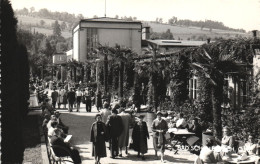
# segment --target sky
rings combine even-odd
[[[81,14],[85,17],[92,18],[95,14],[99,17],[103,17],[105,12],[105,1],[106,1],[106,17],[115,17],[115,15],[122,16],[128,16],[137,17],[138,20],[155,21],[157,17],[162,18],[164,22],[168,22],[168,19],[175,15],[179,19],[202,20],[212,20],[222,22],[227,26],[233,28],[242,28],[247,31],[256,30],[260,30],[260,0],[15,0],[10,0],[14,9],[21,9],[25,7],[29,9],[33,6],[37,12],[41,8],[46,8],[51,11],[67,12],[75,15]]]

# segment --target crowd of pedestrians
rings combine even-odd
[[[64,124],[60,117],[60,113],[56,110],[62,107],[70,112],[80,112],[80,106],[83,102],[86,106],[86,112],[91,112],[94,103],[98,112],[95,117],[95,120],[90,129],[90,140],[92,143],[92,156],[94,156],[96,164],[100,164],[100,159],[107,156],[107,150],[106,141],[109,144],[108,149],[110,153],[110,157],[114,159],[128,154],[128,150],[132,149],[137,152],[137,156],[145,161],[145,155],[148,151],[148,146],[147,141],[150,137],[148,130],[147,124],[144,120],[144,115],[136,115],[136,111],[140,108],[140,103],[132,104],[136,101],[133,94],[132,101],[126,101],[123,99],[119,101],[116,94],[111,102],[111,96],[103,96],[101,90],[93,91],[97,89],[89,86],[83,86],[80,84],[73,84],[66,82],[61,84],[51,81],[47,83],[41,80],[30,83],[30,106],[37,106],[41,105],[43,120],[42,126],[47,136],[48,142],[52,145],[58,145],[64,147],[69,153],[74,163],[81,163],[81,161],[78,150],[70,144],[63,141],[69,135],[69,127]],[[175,136],[169,133],[169,128],[181,129],[185,129],[195,134],[191,138],[194,140],[193,145],[202,145],[202,129],[198,118],[189,118],[188,122],[182,113],[165,113],[158,111],[155,118],[152,123],[151,128],[152,132],[153,146],[155,153],[155,158],[159,160],[158,153],[160,153],[160,159],[164,164],[164,154],[167,143],[166,137],[168,133],[171,139]],[[213,152],[212,147],[218,144],[224,147],[229,147],[233,149],[235,146],[233,137],[228,128],[223,128],[223,137],[221,141],[216,138],[206,140],[203,148],[198,153],[198,162],[196,159],[194,163],[199,163],[199,160],[206,162],[218,162],[223,160],[224,154],[218,154],[218,156],[213,156]],[[248,154],[256,154],[257,148],[254,143],[252,135],[250,135],[244,149]],[[49,100],[46,92],[46,88],[51,89],[51,95]],[[142,93],[142,103],[145,103],[145,93]],[[57,149],[56,154],[61,154]],[[132,129],[132,133],[128,132]],[[125,150],[124,155],[122,150]],[[68,103],[68,110],[66,107]]]

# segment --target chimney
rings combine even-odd
[[[253,37],[256,38],[257,36],[257,30],[253,30],[252,33],[253,33]]]
[[[142,40],[146,40],[150,39],[150,27],[149,26],[145,26],[144,28],[143,26],[142,33]]]

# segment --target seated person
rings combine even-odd
[[[244,151],[249,155],[253,155],[257,153],[257,147],[258,145],[254,143],[254,137],[251,135],[249,135],[248,140],[245,144],[244,147]]]
[[[50,138],[50,142],[53,147],[54,154],[60,157],[63,156],[70,156],[75,164],[79,164],[81,163],[81,159],[79,155],[79,151],[76,149],[70,146],[69,143],[65,143],[63,138],[60,136],[62,135],[59,129],[55,129],[54,131],[54,135]],[[58,146],[62,148],[63,149],[56,147],[54,146]]]
[[[184,117],[183,119],[183,113],[180,113],[179,116],[179,118],[176,123],[176,127],[182,129],[188,128],[187,127],[187,123],[185,119]]]
[[[234,148],[234,138],[230,133],[230,131],[228,127],[224,127],[223,130],[223,136],[221,141],[216,138],[216,137],[214,138],[217,144],[221,145],[221,156],[229,155],[227,156],[229,156]]]
[[[55,111],[51,105],[50,103],[50,99],[48,98],[46,98],[43,103],[42,106],[42,112],[45,108],[52,114],[54,114],[54,110]]]
[[[176,128],[176,123],[173,118],[169,120],[171,121],[168,123],[168,128]]]
[[[43,112],[42,111],[42,116],[45,117],[45,115],[48,115],[49,119],[48,117],[49,120],[52,114],[46,107],[47,106],[43,106],[42,108]]]
[[[49,122],[47,124],[47,128],[50,129],[51,127],[51,123],[55,121],[56,123],[57,121],[57,117],[55,115],[51,115]]]
[[[58,128],[62,129],[65,134],[68,134],[69,127],[67,126],[61,121],[60,114],[58,111],[55,111],[54,113],[57,119],[58,124]]]
[[[44,133],[47,133],[48,129],[47,130],[47,125],[49,121],[49,115],[47,114],[44,115],[44,119],[42,125],[42,126]]]
[[[48,134],[47,132],[48,139],[50,142],[50,138],[54,135],[55,128],[56,130],[57,128],[58,123],[56,121],[52,121],[54,122],[51,122],[51,126],[52,127],[48,128]]]
[[[233,148],[234,146],[234,138],[230,133],[230,131],[228,127],[224,127],[223,130],[223,136],[221,142],[220,141],[216,139],[216,141],[224,147],[228,147]]]
[[[214,150],[213,152],[212,147],[214,143],[212,139],[208,138],[206,140],[205,146],[201,149],[199,157],[204,163],[204,164],[209,163],[216,163],[218,162],[215,157],[214,154]]]
[[[190,127],[189,126],[189,131],[195,133],[195,135],[201,139],[202,139],[202,128],[198,121],[198,118],[194,118],[192,121],[192,123]]]

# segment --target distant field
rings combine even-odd
[[[164,24],[160,24],[149,22],[144,22],[144,23],[149,25],[152,29],[153,32],[166,32],[167,29],[171,29],[170,30],[173,34],[174,38],[176,39],[180,38],[184,40],[191,39],[192,39],[195,35],[197,39],[200,35],[204,38],[211,38],[213,39],[217,37],[229,38],[233,38],[239,36],[246,37],[250,36],[246,33],[231,31],[215,29],[214,29],[210,32],[208,28],[204,28],[202,31],[199,27],[189,27],[172,25]],[[52,30],[44,27],[39,27],[40,23],[42,19],[48,27],[52,26],[50,25],[56,21],[51,19],[37,18],[39,17],[22,16],[18,15],[17,17],[18,21],[18,25],[20,21],[23,24],[31,24],[32,26],[32,30],[35,29],[35,31],[48,35],[52,35]],[[71,31],[62,31],[62,36],[66,38],[71,37],[72,37],[72,35]],[[63,21],[59,21],[60,25]],[[35,26],[38,24],[37,28]]]
[[[225,37],[231,38],[236,36],[234,35],[240,35],[243,37],[249,36],[247,35],[249,34],[245,33],[230,31],[215,29],[213,29],[211,33],[209,30],[210,29],[205,28],[202,30],[198,27],[191,27],[177,26],[165,24],[159,24],[150,22],[146,22],[152,29],[153,32],[166,32],[167,29],[171,29],[170,30],[175,38],[176,40],[179,37],[183,39],[185,39],[189,38],[194,35],[197,36],[206,36],[212,38],[218,37],[222,37],[227,38]]]
[[[56,21],[57,20],[49,19],[42,18],[36,17],[24,16],[18,15],[17,18],[18,19],[18,23],[21,22],[26,24],[30,24],[34,25],[39,24],[40,26],[40,22],[42,19],[45,23],[47,25],[52,26],[50,25]],[[62,22],[62,21],[58,21],[60,25]]]
[[[48,35],[50,35],[54,32],[52,30],[44,28],[33,27],[32,29],[35,29],[36,32],[41,33]],[[72,32],[66,31],[62,31],[62,35],[65,39],[66,38],[72,37]]]
[[[39,18],[37,17],[23,16],[18,15],[17,17],[18,21],[18,26],[21,21],[23,25],[24,24],[31,24],[32,28],[31,30],[34,31],[35,28],[35,32],[42,33],[47,35],[51,35],[52,33],[52,29],[50,29],[42,27],[43,28],[39,27],[35,27],[37,23],[39,25],[40,25],[40,21],[43,20],[47,26],[51,26],[51,24],[55,22],[55,20],[49,19]],[[68,31],[62,31],[62,35],[65,39],[66,38],[72,37],[72,32],[71,32],[67,30]],[[62,22],[62,21],[58,21],[60,25]]]

